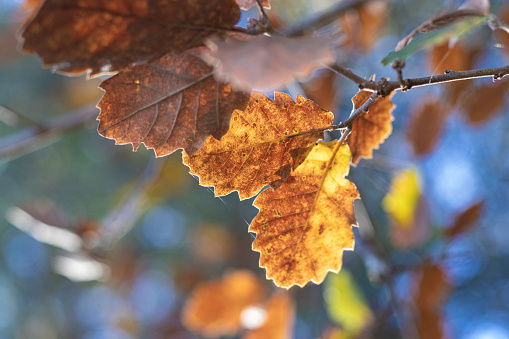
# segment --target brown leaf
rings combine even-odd
[[[422,156],[431,152],[435,147],[439,139],[445,122],[451,111],[451,107],[441,102],[441,100],[436,98],[427,97],[415,103],[410,116],[410,121],[406,131],[406,136],[409,141],[415,155],[418,156]]]
[[[153,63],[133,67],[103,82],[101,86],[106,92],[98,106],[101,110],[98,130],[101,135],[115,140],[117,144],[132,143],[135,150],[142,141],[148,149],[153,148],[158,156],[168,155],[180,148],[184,148],[189,155],[199,150],[209,135],[219,139],[228,131],[230,118],[234,109],[244,109],[250,99],[245,93],[233,91],[230,85],[216,81],[212,75],[212,69],[195,54],[189,51],[179,54],[170,54]]]
[[[462,96],[461,107],[469,123],[475,126],[479,125],[490,120],[493,116],[501,111],[506,101],[505,95],[507,91],[509,82],[506,78],[497,81],[495,84],[488,84],[473,88]]]
[[[473,204],[460,214],[456,218],[453,224],[444,231],[444,236],[449,239],[452,239],[458,235],[462,234],[469,231],[471,229],[477,224],[481,216],[482,212],[484,208],[484,201],[480,201]]]
[[[255,0],[236,0],[239,6],[242,10],[248,10],[254,6],[257,5],[257,1]],[[270,0],[261,0],[262,6],[268,9],[272,8],[271,7],[269,1]]]
[[[248,271],[234,271],[225,275],[222,279],[203,283],[196,288],[184,306],[182,313],[182,321],[185,327],[194,332],[208,337],[231,336],[235,335],[240,328],[241,312],[246,308],[260,303],[264,294],[261,286],[254,274]]]
[[[328,271],[337,272],[341,269],[343,250],[353,250],[354,240],[351,226],[356,223],[353,208],[353,200],[359,197],[355,185],[344,178],[348,173],[351,156],[349,147],[335,141],[327,143],[320,142],[311,151],[303,163],[299,165],[283,185],[275,191],[269,188],[261,193],[253,204],[261,210],[251,224],[249,231],[257,234],[252,249],[260,253],[260,267],[266,267],[268,279],[273,279],[278,287],[289,288],[294,285],[303,286],[310,281],[318,284],[323,281]]]
[[[445,274],[439,266],[430,263],[426,263],[423,268],[422,274],[417,293],[414,299],[416,307],[416,322],[419,338],[444,338],[440,310],[450,290],[450,285]]]
[[[383,30],[383,27],[387,19],[387,14],[389,7],[388,1],[384,0],[376,0],[367,2],[358,7],[345,12],[345,13],[340,20],[341,27],[346,37],[344,44],[353,46],[359,48],[364,51],[370,50],[376,42]]]
[[[208,44],[212,51],[204,54],[204,60],[216,68],[216,77],[224,81],[231,82],[235,87],[248,91],[252,89],[274,89],[298,77],[305,77],[314,69],[323,63],[327,64],[334,61],[334,54],[331,47],[338,42],[338,35],[327,34],[319,36],[292,38],[280,36],[261,36],[245,41],[230,39],[223,41],[218,39],[210,40]]]
[[[293,162],[291,157],[297,157],[299,152],[313,145],[324,134],[320,132],[289,138],[293,134],[313,129],[330,126],[333,119],[332,113],[323,110],[311,101],[298,95],[296,104],[288,94],[275,92],[275,100],[270,100],[265,94],[258,92],[253,92],[248,106],[244,112],[238,111],[234,112],[230,129],[220,141],[209,137],[200,151],[191,156],[184,154],[183,161],[190,168],[190,172],[199,176],[201,186],[215,186],[215,196],[224,195],[236,190],[241,200],[254,196],[268,183],[277,188],[288,176]]]
[[[338,96],[339,96],[338,84],[335,82],[336,74],[329,69],[325,69],[317,76],[312,78],[305,82],[301,84],[307,97],[316,103],[321,107],[332,112],[336,106],[336,104],[339,100]]]
[[[496,42],[502,47],[501,49],[505,56],[506,60],[509,60],[509,33],[502,29],[498,29],[494,31],[494,37]],[[509,23],[509,4],[506,4],[499,9],[497,14],[501,21],[505,23]]]
[[[295,306],[288,293],[279,292],[273,295],[271,299],[267,302],[266,309],[267,314],[265,323],[260,327],[254,330],[247,332],[243,337],[243,339],[289,339],[293,338],[293,329],[295,321]]]
[[[373,105],[371,105],[367,113],[364,113],[356,119],[352,126],[352,132],[347,140],[347,142],[351,149],[352,155],[352,164],[356,165],[359,161],[361,157],[366,158],[372,158],[372,149],[378,149],[378,146],[392,133],[392,121],[393,119],[392,112],[396,106],[391,102],[392,95],[385,98],[378,98]],[[355,110],[365,103],[372,93],[367,91],[360,91],[352,100]]]
[[[127,0],[107,1],[85,0],[80,1],[68,0],[46,0],[34,19],[26,25],[22,37],[24,41],[23,51],[34,53],[38,53],[43,59],[45,65],[53,65],[59,73],[82,74],[88,72],[92,75],[120,70],[129,66],[133,63],[150,62],[170,52],[177,53],[203,44],[204,39],[215,33],[230,29],[240,19],[240,10],[235,0],[178,0],[168,1],[141,0],[135,1]]]

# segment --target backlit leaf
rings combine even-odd
[[[224,41],[217,39],[209,40],[208,45],[212,51],[204,54],[204,60],[216,67],[216,76],[223,81],[227,81],[237,88],[249,91],[253,89],[274,89],[296,78],[307,76],[317,67],[334,61],[335,57],[332,48],[338,42],[339,36],[330,34],[318,36],[291,38],[280,36],[261,36],[244,41],[233,39]]]
[[[271,299],[267,303],[265,307],[266,311],[266,320],[264,324],[257,329],[247,332],[243,337],[243,339],[289,339],[293,338],[293,329],[295,321],[295,305],[290,297],[288,293],[279,292],[273,295]]]
[[[190,167],[190,172],[199,176],[201,185],[215,187],[215,196],[224,195],[236,190],[242,200],[254,196],[267,184],[277,187],[289,174],[293,161],[292,156],[312,145],[324,135],[320,132],[289,138],[293,134],[331,125],[333,117],[332,113],[323,110],[311,101],[298,96],[296,102],[287,94],[275,92],[275,100],[270,100],[265,94],[258,92],[253,92],[250,102],[245,111],[235,111],[233,115],[230,130],[219,140],[209,137],[200,151],[191,156],[184,154],[184,164]]]
[[[185,327],[194,332],[208,337],[231,336],[235,335],[240,328],[241,324],[241,314],[243,310],[250,306],[259,304],[262,300],[264,292],[261,286],[254,274],[248,271],[234,271],[227,274],[221,279],[203,283],[196,288],[184,306],[182,313],[182,321]]]
[[[506,93],[509,86],[509,82],[506,78],[498,81],[494,84],[485,84],[478,87],[474,87],[462,96],[461,107],[469,123],[476,126],[488,121],[496,114],[501,112],[506,102]]]
[[[366,303],[361,291],[357,287],[351,273],[346,270],[344,270],[334,275],[329,275],[325,283],[324,296],[327,312],[330,318],[344,330],[351,335],[354,336],[360,333],[362,329],[369,325],[374,319],[372,311]]]
[[[118,71],[136,62],[150,62],[170,52],[177,53],[203,44],[203,40],[212,34],[230,29],[240,19],[240,10],[235,0],[176,0],[170,1],[134,0],[101,1],[91,0],[47,0],[40,9],[38,13],[25,28],[22,37],[24,41],[23,50],[27,52],[38,53],[43,59],[45,65],[53,65],[59,72],[75,74],[90,72],[94,75],[104,72]]]
[[[260,252],[260,266],[267,269],[267,278],[273,279],[276,285],[287,289],[293,285],[304,286],[309,280],[318,284],[323,281],[328,271],[338,272],[342,264],[343,250],[353,250],[354,239],[351,227],[356,223],[353,208],[353,200],[359,197],[356,187],[344,177],[348,174],[351,155],[348,145],[341,145],[336,141],[326,143],[321,142],[315,145],[302,164],[295,169],[285,183],[275,191],[270,188],[262,192],[253,204],[261,210],[251,224],[249,231],[257,234],[253,246],[253,250]]]
[[[143,142],[148,149],[153,148],[158,156],[168,155],[180,148],[184,148],[189,155],[199,150],[209,135],[219,139],[228,131],[230,118],[235,109],[245,109],[250,97],[242,92],[233,91],[229,84],[221,83],[213,78],[211,66],[206,65],[194,52],[185,52],[180,54],[170,54],[153,63],[133,67],[103,82],[100,87],[106,92],[98,106],[101,110],[98,130],[101,135],[115,140],[117,144],[132,143],[135,150]]]
[[[356,119],[352,126],[352,132],[346,141],[350,147],[352,154],[352,164],[357,164],[361,157],[366,158],[372,158],[372,149],[377,149],[379,145],[392,133],[392,127],[391,123],[393,119],[392,112],[396,106],[391,102],[392,95],[384,98],[380,97],[370,107],[368,113],[363,113],[360,117]],[[356,110],[366,102],[372,93],[367,91],[359,91],[352,101]]]
[[[444,123],[451,111],[451,107],[445,104],[439,99],[427,97],[417,102],[413,108],[410,117],[410,121],[406,131],[406,135],[412,147],[413,151],[416,156],[422,156],[431,152],[435,147],[439,139]]]

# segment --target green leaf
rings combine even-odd
[[[437,30],[423,35],[413,40],[400,50],[391,52],[380,62],[385,66],[397,59],[398,60],[403,61],[410,56],[421,50],[425,50],[444,43],[453,38],[460,39],[469,33],[481,27],[481,25],[486,24],[490,17],[489,15],[484,17],[469,17],[460,21]]]

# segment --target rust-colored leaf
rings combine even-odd
[[[224,41],[218,39],[210,40],[208,44],[212,51],[204,54],[204,60],[216,67],[216,76],[221,80],[231,82],[235,87],[249,91],[253,89],[274,89],[295,78],[307,76],[314,69],[325,63],[330,63],[334,61],[334,54],[331,47],[338,43],[338,35],[327,34],[319,36],[292,38],[280,36],[260,36],[246,41],[231,39]]]
[[[229,84],[221,83],[213,78],[211,68],[192,52],[185,52],[180,54],[169,54],[154,63],[136,66],[117,75],[103,82],[101,86],[106,92],[98,106],[101,110],[98,130],[101,135],[115,140],[117,144],[132,143],[135,150],[143,142],[149,149],[153,148],[158,156],[168,155],[180,148],[184,148],[189,155],[199,150],[209,135],[219,139],[228,131],[230,118],[235,109],[244,109],[250,97],[242,92],[233,91]]]
[[[505,95],[507,91],[509,82],[507,79],[501,79],[494,84],[486,84],[479,87],[474,87],[462,96],[461,107],[469,123],[476,126],[485,122],[492,118],[493,116],[501,111],[506,101]]]
[[[264,324],[257,329],[247,332],[243,337],[243,339],[289,339],[293,338],[293,330],[295,319],[295,306],[288,293],[279,292],[273,295],[266,305],[266,320]]]
[[[291,156],[297,156],[299,152],[314,144],[324,134],[320,132],[289,138],[293,134],[313,129],[330,126],[333,119],[332,113],[323,110],[311,101],[299,96],[296,103],[288,94],[275,92],[275,100],[270,100],[265,94],[258,92],[253,92],[248,106],[244,112],[238,110],[233,114],[230,130],[219,140],[209,137],[200,151],[191,156],[184,154],[184,164],[190,167],[190,172],[199,176],[201,185],[215,187],[215,196],[224,195],[236,190],[242,200],[254,196],[267,184],[277,187],[288,177],[293,161]]]
[[[245,309],[250,306],[256,305],[262,301],[264,291],[254,274],[248,271],[234,271],[225,275],[222,279],[203,283],[196,288],[184,306],[182,313],[182,322],[189,330],[202,335],[212,337],[227,336],[234,336],[240,328],[241,324],[241,312]]]
[[[336,106],[336,102],[339,102],[339,94],[338,84],[336,81],[336,73],[335,73],[329,69],[323,69],[323,72],[316,76],[301,84],[307,98],[311,99],[321,107],[327,110],[333,111]]]
[[[33,19],[27,24],[22,37],[24,41],[23,51],[40,54],[45,65],[53,65],[59,72],[77,74],[89,72],[93,75],[120,70],[134,63],[147,62],[154,60],[170,52],[177,53],[203,44],[205,38],[215,33],[230,29],[240,19],[240,10],[235,0],[176,0],[170,1],[136,0],[99,1],[93,0],[47,0]]]
[[[380,97],[370,107],[368,112],[364,113],[356,119],[352,126],[352,132],[347,140],[347,142],[351,149],[352,155],[352,164],[356,165],[359,161],[361,157],[366,158],[372,158],[372,149],[377,149],[379,145],[392,133],[392,121],[393,119],[392,112],[396,106],[391,102],[392,95],[384,98]],[[361,91],[352,99],[355,110],[364,104],[370,96],[371,92],[365,91]]]
[[[260,210],[248,230],[257,234],[253,246],[253,250],[260,252],[260,266],[267,269],[267,278],[273,279],[276,285],[285,288],[289,288],[294,285],[303,286],[311,280],[318,284],[323,281],[328,271],[338,272],[342,264],[343,250],[353,250],[354,239],[351,227],[356,223],[353,208],[353,200],[359,197],[355,185],[344,178],[348,173],[351,156],[348,145],[341,145],[336,141],[326,143],[321,142],[314,146],[303,163],[296,168],[284,184],[275,191],[269,188],[261,193],[254,203]]]
[[[444,231],[444,236],[449,239],[451,239],[470,230],[476,225],[480,218],[484,207],[484,201],[480,201],[473,204],[456,217],[453,224]]]
[[[419,335],[419,338],[443,338],[442,318],[440,310],[446,299],[450,290],[450,285],[444,272],[440,267],[428,262],[423,266],[422,275],[417,292],[414,298],[416,309],[416,324]]]
[[[406,131],[406,136],[409,141],[416,156],[422,156],[431,152],[435,147],[440,137],[444,123],[451,111],[451,107],[441,102],[441,99],[432,98],[428,97],[416,103],[413,108],[410,117],[410,121]]]
[[[236,0],[239,6],[242,10],[248,10],[254,6],[258,5],[256,0]],[[262,0],[261,3],[263,7],[269,9],[271,8],[269,0]]]

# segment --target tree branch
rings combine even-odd
[[[417,78],[405,79],[405,83],[406,87],[402,87],[399,81],[388,81],[385,77],[377,81],[373,81],[362,78],[350,70],[338,65],[328,67],[335,72],[343,76],[356,83],[361,90],[363,89],[375,92],[384,97],[396,90],[406,90],[411,88],[462,80],[466,80],[487,77],[493,77],[494,81],[500,79],[509,74],[509,65],[500,67],[462,71],[445,71],[445,74]]]
[[[68,132],[75,130],[93,122],[98,115],[99,111],[96,107],[88,107],[83,109],[68,113],[62,117],[55,118],[42,127],[40,126],[29,127],[14,134],[3,137],[0,141],[0,163],[13,159],[42,148],[58,140],[58,138]]]

